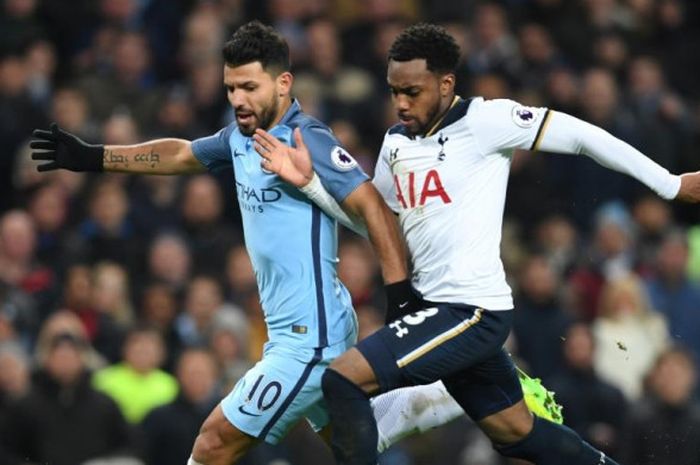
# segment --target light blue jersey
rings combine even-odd
[[[286,183],[276,175],[261,169],[261,158],[254,148],[252,138],[243,135],[234,123],[212,136],[194,140],[192,149],[197,159],[214,172],[232,164],[243,223],[245,242],[255,273],[271,343],[282,343],[301,348],[322,348],[346,340],[355,325],[349,293],[337,277],[337,224],[294,187]],[[295,99],[279,124],[268,131],[286,144],[293,145],[293,129],[299,127],[313,160],[314,168],[328,192],[340,203],[368,178],[350,155],[344,150],[326,125],[303,113]]]

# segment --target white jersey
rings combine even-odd
[[[410,138],[401,126],[394,126],[386,134],[377,164],[374,183],[391,209],[398,214],[413,263],[413,284],[427,301],[471,304],[491,310],[508,310],[513,308],[511,290],[507,283],[500,255],[501,232],[507,184],[513,149],[533,149],[545,127],[549,111],[544,108],[524,107],[511,100],[484,101],[481,97],[468,100],[457,99],[435,131],[425,137]]]

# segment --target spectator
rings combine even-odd
[[[529,258],[525,265],[520,278],[521,286],[515,297],[515,306],[518,310],[514,315],[513,329],[518,349],[518,354],[525,363],[532,375],[542,378],[549,377],[563,368],[562,345],[562,338],[571,322],[571,318],[563,309],[557,291],[559,287],[559,281],[554,271],[544,257],[535,255]]]
[[[649,397],[632,408],[621,458],[622,462],[636,465],[667,464],[688,465],[700,463],[700,405],[692,396],[697,380],[697,370],[690,354],[682,349],[670,349],[659,356],[648,378]]]
[[[172,401],[177,393],[177,383],[173,377],[159,368],[164,359],[164,345],[160,334],[156,328],[144,326],[135,326],[129,331],[124,342],[122,362],[102,369],[95,373],[93,379],[93,387],[114,399],[126,420],[132,423],[139,423],[154,408]]]
[[[563,342],[565,367],[545,380],[545,385],[556,393],[556,399],[564,408],[564,423],[578,432],[595,447],[610,455],[616,455],[622,443],[622,434],[627,411],[627,403],[622,391],[601,379],[596,372],[594,366],[595,345],[589,326],[580,322],[569,327]]]
[[[143,322],[158,329],[165,343],[166,349],[166,359],[163,365],[170,373],[174,368],[176,359],[182,348],[180,340],[175,328],[175,321],[179,308],[179,303],[174,293],[167,285],[160,283],[153,283],[144,290],[141,300],[140,314]]]
[[[631,274],[626,276],[612,279],[603,288],[600,303],[599,317],[594,321],[592,328],[596,347],[594,361],[595,370],[605,380],[620,389],[630,401],[637,401],[642,394],[643,378],[652,366],[657,356],[665,349],[669,342],[669,336],[666,321],[651,308],[648,297],[641,281],[637,276]]]
[[[180,390],[176,399],[165,405],[155,408],[146,416],[141,425],[145,435],[147,447],[147,461],[149,465],[162,465],[185,464],[189,457],[192,443],[208,413],[219,401],[220,391],[217,381],[218,371],[212,355],[207,351],[200,349],[186,349],[178,360],[176,372]]]
[[[653,307],[665,317],[675,343],[686,347],[694,356],[696,360],[700,360],[700,287],[697,283],[690,280],[687,273],[688,257],[688,246],[686,236],[681,231],[672,231],[666,234],[657,251],[654,275],[647,283]]]
[[[0,435],[0,441],[11,461],[6,465],[49,462],[56,465],[74,465],[90,459],[128,454],[131,446],[127,425],[113,401],[91,387],[84,357],[88,342],[72,333],[58,333],[49,339],[39,371],[35,374],[31,391],[14,404],[4,431]]]

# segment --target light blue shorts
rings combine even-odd
[[[325,403],[322,396],[321,379],[323,373],[333,360],[355,344],[356,340],[356,330],[344,341],[322,349],[312,349],[298,348],[271,343],[266,343],[262,359],[241,378],[230,393],[222,400],[221,404],[225,417],[240,431],[271,444],[277,444],[301,418],[306,418],[315,430],[319,431],[328,424],[329,418]]]

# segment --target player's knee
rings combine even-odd
[[[226,453],[227,443],[221,430],[215,421],[210,417],[205,422],[202,426],[198,435],[195,441],[192,454],[192,458],[197,462],[203,465],[209,465],[215,461],[221,456]]]
[[[342,374],[331,368],[325,370],[321,380],[321,385],[324,396],[327,400],[340,399],[345,399],[359,397],[364,397],[364,394],[358,386]]]

